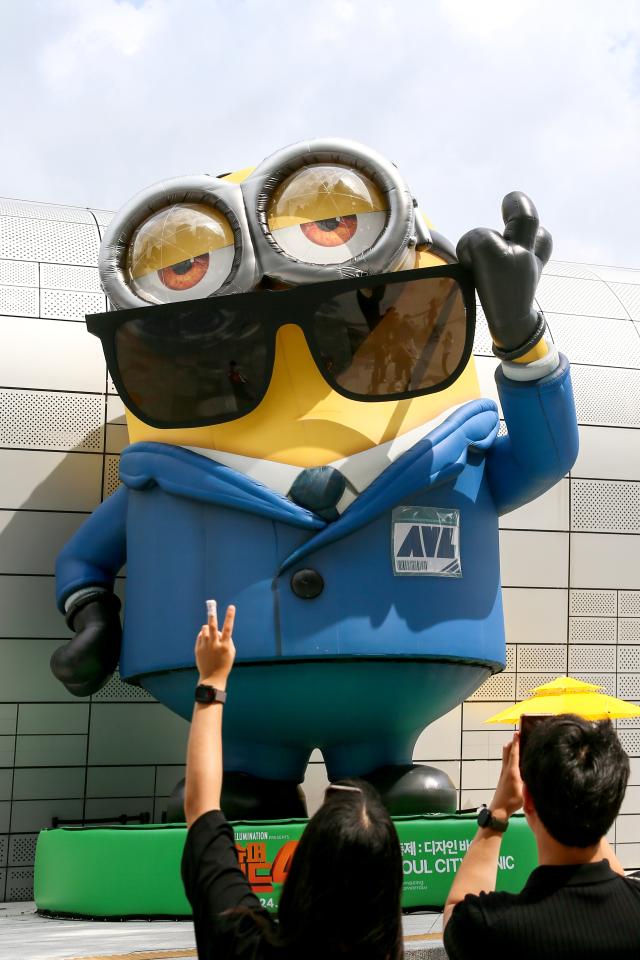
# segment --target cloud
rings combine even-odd
[[[640,147],[640,7],[631,0],[606,6],[591,0],[558,2],[441,0],[411,6],[366,0],[155,0],[133,3],[113,0],[30,0],[7,6],[0,77],[5,94],[3,125],[9,144],[0,157],[0,194],[28,199],[117,208],[143,187],[165,177],[205,171],[216,173],[258,162],[277,148],[295,140],[324,135],[348,136],[377,148],[398,164],[430,218],[453,240],[474,225],[498,226],[501,197],[514,187],[530,192],[555,237],[555,257],[634,266],[640,259],[636,214]]]

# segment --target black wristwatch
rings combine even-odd
[[[477,820],[479,827],[489,828],[501,833],[503,833],[507,830],[509,823],[508,819],[504,820],[494,817],[491,811],[484,803],[478,813]]]
[[[195,690],[195,701],[199,703],[209,704],[212,703],[225,703],[227,698],[226,692],[215,688],[213,686],[206,684],[198,684]]]

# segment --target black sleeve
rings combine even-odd
[[[194,923],[199,957],[208,958],[214,954],[218,956],[249,957],[255,954],[256,944],[261,938],[260,927],[246,914],[221,916],[224,912],[239,907],[246,908],[270,923],[269,916],[251,890],[250,886],[239,866],[232,828],[220,810],[204,813],[189,829],[182,859],[182,877],[185,891],[193,910]],[[228,952],[234,937],[241,941],[232,952]],[[224,951],[220,949],[223,942],[227,946]]]
[[[487,936],[488,931],[484,915],[477,896],[469,894],[454,908],[444,932],[443,943],[448,957],[452,960],[467,960],[471,957],[477,956],[490,955],[488,951]]]

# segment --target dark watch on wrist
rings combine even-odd
[[[210,704],[211,703],[225,703],[227,698],[226,691],[217,689],[208,684],[197,684],[195,691],[195,701],[198,703]]]
[[[477,820],[479,827],[489,828],[501,833],[503,833],[507,830],[509,823],[508,819],[504,820],[494,817],[491,810],[484,804],[478,813]]]

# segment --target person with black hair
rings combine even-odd
[[[519,734],[504,747],[501,773],[492,804],[479,813],[479,829],[455,877],[444,910],[444,946],[451,960],[482,956],[526,960],[606,957],[610,960],[640,956],[640,881],[628,878],[605,837],[620,809],[629,776],[629,761],[610,721],[589,721],[570,713],[542,719],[532,729],[520,762]],[[537,842],[539,866],[532,872],[521,894],[494,892],[501,839],[510,818],[521,806]]]
[[[197,637],[195,655],[200,678],[188,745],[185,793],[185,813],[189,829],[182,862],[182,877],[187,896],[192,906],[199,960],[289,958],[316,960],[341,957],[345,960],[401,960],[403,953],[401,916],[402,862],[399,840],[391,818],[372,785],[355,779],[336,782],[327,788],[324,803],[308,823],[295,852],[281,894],[276,923],[258,901],[239,866],[232,829],[221,810],[222,774],[222,710],[235,653],[232,637],[235,607],[228,607],[222,631],[218,630],[216,617],[212,615]]]

